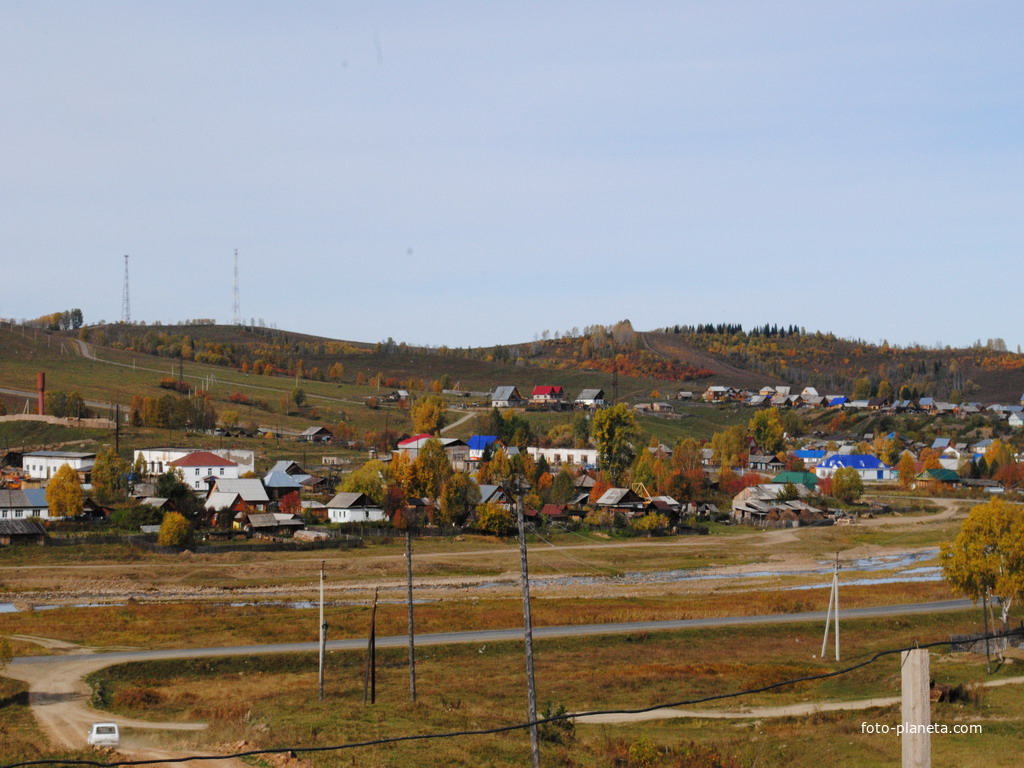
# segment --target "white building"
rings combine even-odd
[[[385,519],[385,513],[364,494],[356,492],[339,492],[327,504],[327,510],[328,520],[333,523],[344,523],[381,521]]]
[[[146,466],[148,473],[152,475],[161,474],[167,470],[171,463],[198,451],[189,448],[163,447],[136,449],[133,458],[133,464],[141,457]],[[207,452],[233,462],[239,466],[238,474],[255,473],[255,452],[247,449],[218,449],[211,449]]]
[[[0,491],[0,520],[37,518],[42,519],[59,519],[56,517],[50,518],[48,503],[45,497],[45,490],[41,489],[11,490],[4,489]]]
[[[198,492],[204,492],[208,490],[207,478],[212,477],[219,479],[237,479],[239,475],[239,465],[233,461],[207,451],[194,451],[179,459],[170,462],[169,468],[179,470],[186,485]]]
[[[577,407],[596,408],[603,407],[606,403],[604,389],[594,388],[589,388],[581,391],[579,395],[574,402]]]
[[[556,466],[564,464],[572,464],[582,467],[598,467],[598,452],[596,448],[553,448],[527,447],[527,453],[536,461],[539,457],[543,456],[549,465]]]
[[[59,469],[65,464],[70,466],[80,474],[87,475],[91,473],[96,457],[96,453],[90,453],[55,451],[37,451],[23,454],[22,468],[29,474],[29,478],[47,480],[54,476]]]

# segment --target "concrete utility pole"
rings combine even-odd
[[[408,528],[405,533],[405,549],[407,577],[408,630],[409,671],[410,679],[410,699],[412,703],[416,701],[415,645],[412,567],[411,534]]]
[[[364,682],[364,706],[368,700],[370,704],[375,704],[376,678],[376,668],[375,619],[378,600],[379,588],[375,588],[371,612],[366,667]]]
[[[902,706],[901,710],[904,732],[902,736],[902,768],[930,768],[930,735],[926,728],[930,723],[930,695],[929,658],[927,649],[916,649],[901,653]]]
[[[839,587],[838,576],[839,564],[837,551],[835,561],[832,585],[829,598],[829,604],[826,619],[826,625],[820,657],[824,659],[828,638],[830,621],[834,611],[835,629],[835,660],[840,661],[839,616]]]
[[[319,684],[319,701],[324,701],[325,658],[327,629],[324,614],[324,586],[325,564],[322,560],[320,572],[319,605],[319,676],[318,680]]]
[[[521,562],[521,572],[526,666],[528,701],[528,720],[534,723],[537,719],[537,711],[532,639],[532,624],[529,585],[527,550],[525,536],[525,523],[521,488],[518,494],[517,513],[518,533]],[[539,734],[538,727],[535,723],[530,728],[532,768],[540,768]]]

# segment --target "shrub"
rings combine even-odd
[[[182,515],[176,512],[169,512],[164,515],[158,537],[158,545],[163,546],[183,548],[191,544],[193,533],[192,526]]]

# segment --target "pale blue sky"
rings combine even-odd
[[[232,249],[241,249],[241,312],[292,329],[357,340],[472,345],[528,340],[538,332],[630,318],[638,328],[712,321],[791,323],[874,340],[968,343],[979,337],[1024,342],[1019,323],[1024,121],[1024,7],[1018,2],[590,2],[58,2],[4,0],[0,5],[0,249],[3,255],[0,316],[26,317],[79,305],[89,321],[120,317],[123,253],[131,254],[133,318],[167,321],[194,316],[230,320]]]

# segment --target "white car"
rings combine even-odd
[[[87,745],[94,746],[111,747],[115,748],[119,746],[119,731],[117,723],[108,722],[104,723],[93,723],[87,736]]]

